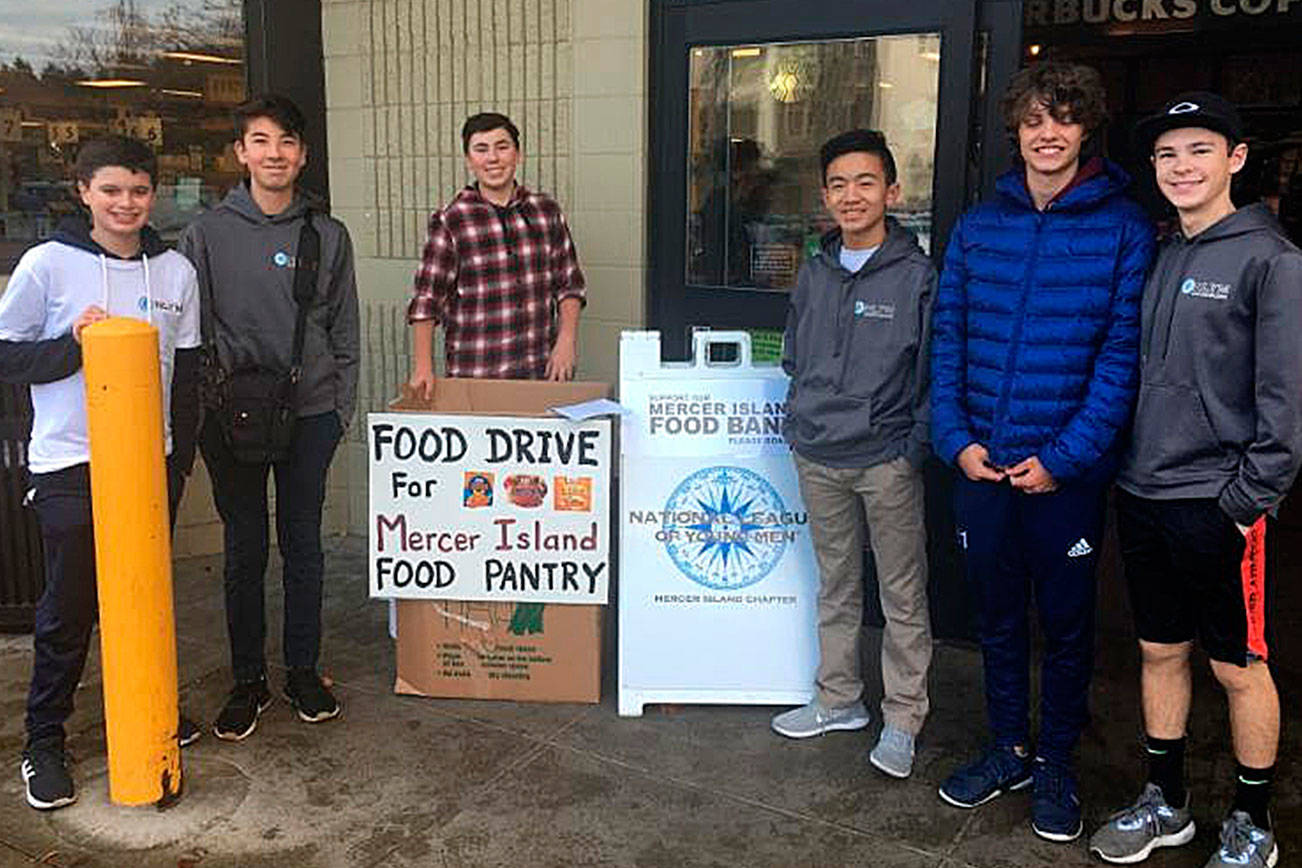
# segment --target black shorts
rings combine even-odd
[[[1275,520],[1262,516],[1245,536],[1214,499],[1143,499],[1118,488],[1116,503],[1121,553],[1139,639],[1156,643],[1180,643],[1199,639],[1210,659],[1245,667],[1252,660],[1268,660],[1270,627],[1268,616],[1275,568]]]

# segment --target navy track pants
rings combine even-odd
[[[1040,733],[1037,754],[1048,760],[1068,765],[1088,717],[1088,689],[1092,673],[1097,554],[1101,543],[1107,483],[1093,480],[1068,483],[1050,494],[1030,495],[1014,489],[1007,483],[972,482],[960,473],[955,492],[956,524],[968,579],[979,609],[979,630],[983,653],[987,707],[991,729],[997,746],[1030,745],[1029,700],[1030,635],[1029,606],[1034,601],[1042,634]]]

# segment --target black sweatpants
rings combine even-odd
[[[45,586],[35,612],[33,673],[28,696],[26,718],[27,744],[64,741],[64,723],[72,712],[74,693],[82,675],[97,614],[95,555],[88,463],[53,472],[32,475],[32,505],[37,514],[44,548]],[[174,524],[186,477],[169,459],[167,468],[169,519]]]

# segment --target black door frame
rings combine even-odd
[[[649,140],[649,263],[648,322],[662,331],[662,345],[670,358],[681,358],[687,350],[687,328],[696,324],[719,328],[782,328],[787,304],[787,293],[693,287],[685,282],[686,148],[688,125],[687,87],[688,50],[691,46],[939,32],[942,40],[937,127],[937,154],[933,179],[933,255],[939,260],[945,239],[966,202],[973,148],[969,145],[975,67],[973,62],[978,20],[978,0],[917,0],[908,4],[870,0],[813,0],[797,5],[785,0],[653,0],[651,11],[651,72]]]
[[[302,110],[307,121],[308,161],[299,180],[300,185],[329,202],[328,159],[321,0],[245,0],[244,11],[248,93],[276,92],[291,98]]]
[[[928,0],[907,4],[852,0],[810,0],[800,5],[774,0],[652,0],[648,186],[649,324],[662,330],[662,349],[670,359],[685,356],[687,330],[693,323],[718,328],[782,328],[788,299],[787,293],[693,288],[685,285],[687,95],[687,52],[692,44],[736,44],[863,35],[863,21],[872,21],[871,34],[940,31],[942,36],[936,160],[933,181],[932,254],[939,266],[949,232],[964,208],[979,197],[991,195],[995,178],[1011,164],[1011,154],[999,110],[999,97],[1021,62],[1022,0],[974,0],[942,5]],[[933,459],[926,468],[929,580],[933,631],[936,637],[970,639],[975,636],[974,611],[962,570],[952,515],[952,473]],[[866,569],[865,619],[882,624],[871,557]]]

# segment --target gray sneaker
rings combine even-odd
[[[869,754],[869,760],[872,765],[889,776],[902,779],[909,777],[911,773],[914,755],[915,740],[911,734],[889,725],[884,725],[877,744]]]
[[[1150,782],[1146,784],[1143,791],[1134,804],[1112,815],[1091,837],[1088,849],[1103,860],[1115,864],[1134,864],[1147,859],[1153,850],[1160,847],[1171,847],[1186,844],[1195,836],[1195,826],[1189,807],[1176,808],[1167,803],[1160,787]]]
[[[807,705],[776,715],[771,722],[772,729],[779,734],[791,738],[806,738],[837,730],[859,730],[868,726],[871,719],[864,705],[860,702],[844,708],[831,709],[823,707],[816,699]]]
[[[1207,862],[1205,868],[1274,868],[1278,861],[1279,853],[1273,832],[1256,827],[1247,813],[1242,811],[1234,811],[1222,824],[1219,849]]]

